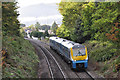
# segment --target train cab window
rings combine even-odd
[[[70,58],[70,50],[68,48],[67,53]]]
[[[73,56],[82,56],[86,55],[85,50],[86,49],[81,48],[83,49],[73,49]]]

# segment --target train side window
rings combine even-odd
[[[58,47],[57,42],[56,43],[56,47]]]
[[[55,46],[58,47],[58,43],[56,42],[55,41]]]
[[[60,48],[62,51],[62,45],[60,43]]]
[[[70,58],[70,50],[68,48],[67,52],[68,50],[68,55]]]
[[[63,45],[61,43],[61,49],[63,52]]]
[[[54,44],[54,41],[51,42]]]
[[[58,43],[58,47],[60,48],[60,43]]]

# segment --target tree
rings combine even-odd
[[[54,33],[56,36],[56,31],[58,27],[58,26],[54,20],[54,24],[53,22],[51,29]]]
[[[63,38],[67,35],[69,35],[70,39],[74,41],[82,43],[83,42],[87,40],[100,40],[104,41],[107,40],[107,36],[106,38],[105,34],[110,32],[111,26],[113,26],[114,23],[118,22],[117,19],[120,14],[120,2],[115,2],[117,3],[112,2],[108,2],[104,3],[104,2],[99,3],[87,2],[80,3],[72,2],[62,2],[60,3],[59,4],[59,10],[63,17],[62,25],[64,25],[65,26],[58,29],[62,31],[59,31],[57,29],[57,34],[58,36],[62,36]],[[67,31],[66,29],[68,29],[69,32],[70,30],[70,34],[66,32],[65,33],[63,36],[63,33],[65,32],[61,32],[64,30]],[[65,29],[63,29],[63,28],[67,28]]]
[[[105,32],[106,33],[108,33],[110,31],[111,27],[109,26],[113,26],[113,24],[116,20],[118,15],[120,15],[119,10],[119,5],[118,7],[119,3],[115,2],[117,3],[112,3],[108,2],[106,3],[99,3],[96,9],[95,10],[94,14],[92,14],[92,21],[91,19],[92,23],[92,24],[90,28],[91,28],[93,33],[95,33],[93,35],[94,39],[99,40],[106,40]]]
[[[37,32],[39,29],[41,29],[41,24],[40,26],[39,22],[36,22],[35,27]]]
[[[15,5],[18,3],[14,2],[5,2],[3,3],[2,4],[2,26],[3,36],[9,35],[13,35],[20,36],[19,30],[20,28],[20,24],[17,18],[19,15],[16,9],[19,8]]]
[[[66,38],[64,39],[69,39],[70,40],[71,33],[72,29],[71,31],[72,28],[70,29],[69,30],[67,26],[66,28],[66,26],[62,24],[56,31],[56,35],[59,37]]]
[[[44,35],[48,37],[49,37],[48,29],[47,31],[46,29]]]
[[[32,31],[30,35],[32,38],[32,36],[40,38],[41,37],[45,35],[41,32],[35,31],[33,31],[33,33]]]
[[[42,32],[38,32],[38,38],[42,38],[40,37],[44,36],[44,33]]]
[[[33,30],[31,31],[36,31],[36,29],[33,24],[29,26],[28,29]]]
[[[21,35],[23,36],[27,36],[27,35],[22,27],[20,30]]]
[[[25,27],[27,25],[23,24],[20,24],[20,27]]]
[[[59,10],[60,12],[63,16],[63,22],[62,20],[63,23],[61,24],[65,26],[63,28],[67,28],[63,30],[67,31],[64,35],[66,36],[66,35],[70,37],[68,38],[74,41],[77,41],[77,36],[75,35],[81,35],[79,34],[75,34],[75,31],[73,31],[77,28],[75,28],[76,24],[76,21],[78,18],[79,17],[82,15],[80,14],[82,10],[81,11],[82,7],[82,5],[85,3],[76,3],[72,2],[74,3],[70,2],[65,3],[67,2],[63,2],[59,3]],[[57,31],[60,32],[62,31]],[[62,30],[64,29],[60,29]]]
[[[50,30],[50,26],[48,25],[42,25],[41,28],[43,30]]]
[[[37,31],[33,31],[31,34],[33,35],[31,36],[38,37],[38,32]]]

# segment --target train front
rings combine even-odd
[[[87,68],[88,64],[88,60],[87,49],[84,45],[76,45],[72,47],[71,50],[72,66],[72,68]]]

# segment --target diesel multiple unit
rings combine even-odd
[[[64,39],[57,37],[50,37],[49,41],[50,39],[50,48],[55,49],[59,54],[63,56],[66,61],[71,64],[72,68],[75,68],[73,69],[78,68],[87,68],[88,64],[88,57],[87,50],[86,46],[82,45],[83,44],[75,43],[75,42]]]

